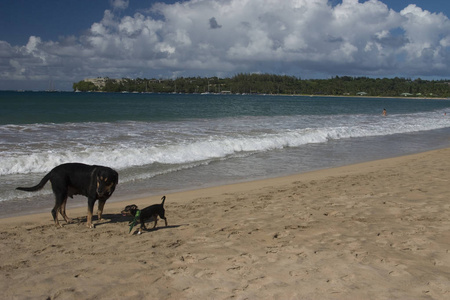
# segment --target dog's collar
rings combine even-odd
[[[137,208],[136,213],[134,219],[130,222],[130,226],[129,233],[131,232],[133,228],[136,224],[138,220],[140,217],[140,213],[142,212],[138,209]]]

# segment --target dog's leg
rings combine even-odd
[[[154,215],[154,225],[153,229],[156,228],[158,216],[156,215]]]
[[[94,228],[94,225],[92,223],[92,218],[94,205],[96,200],[95,198],[90,198],[89,196],[88,201],[88,209],[87,220],[87,224],[86,224],[88,228]]]
[[[63,202],[62,203],[60,210],[60,214],[62,215],[66,222],[67,223],[71,223],[72,221],[72,219],[68,217],[66,213],[66,209],[67,197],[65,197]]]
[[[62,227],[59,222],[58,217],[58,209],[60,209],[56,206],[58,205],[55,205],[51,212],[55,223],[56,228],[57,227]]]
[[[57,227],[62,227],[59,222],[58,217],[58,213],[61,213],[61,207],[64,202],[64,199],[67,198],[66,194],[62,193],[55,189],[53,189],[55,197],[55,203],[54,207],[51,212],[54,219],[55,225]]]
[[[87,220],[86,226],[89,228],[93,228],[92,219],[92,212],[88,207]]]
[[[98,220],[102,220],[102,217],[104,206],[106,202],[106,200],[99,200],[98,205],[98,213],[97,211],[98,216]]]
[[[163,210],[159,215],[159,217],[165,221],[165,226],[167,227],[168,225],[167,220],[165,216],[165,211]]]
[[[146,230],[147,229],[145,223],[145,219],[141,213],[140,221],[141,225],[142,226],[140,226],[138,234],[141,234],[143,230]]]

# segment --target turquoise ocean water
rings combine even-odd
[[[112,94],[105,93],[34,92],[0,92],[0,217],[35,212],[49,211],[54,204],[49,183],[42,191],[34,193],[15,191],[16,186],[33,186],[56,165],[67,162],[78,162],[110,166],[119,172],[119,185],[110,201],[130,199],[149,194],[162,195],[168,192],[280,176],[360,162],[420,152],[450,146],[450,100],[366,98],[247,95]],[[86,198],[79,196],[69,200],[69,206],[86,206]],[[387,108],[388,117],[381,117],[382,108]]]

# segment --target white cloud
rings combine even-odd
[[[30,37],[28,44],[21,47],[13,47],[4,42],[0,42],[0,81],[15,78],[31,79],[44,77],[50,69],[54,78],[60,78],[70,82],[77,81],[86,77],[106,76],[113,77],[152,77],[160,74],[185,76],[226,75],[230,76],[239,72],[262,72],[291,74],[305,78],[312,77],[342,75],[369,76],[427,76],[446,77],[450,76],[450,22],[447,16],[428,12],[415,5],[410,5],[399,12],[391,11],[381,0],[371,0],[361,3],[356,0],[343,0],[341,4],[331,6],[328,0],[214,0],[192,0],[173,4],[156,3],[147,14],[143,12],[127,16],[117,16],[114,11],[106,10],[103,19],[93,24],[87,33],[78,37],[70,37],[57,41],[43,41],[38,37]],[[127,9],[128,1],[110,1],[114,8]]]
[[[110,0],[110,2],[111,6],[115,9],[126,9],[128,7],[129,3],[129,1],[127,0]]]

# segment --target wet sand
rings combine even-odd
[[[446,299],[450,297],[450,207],[449,194],[450,148],[422,153],[285,177],[168,194],[165,204],[168,227],[160,220],[155,230],[149,230],[140,235],[129,234],[128,218],[120,216],[120,211],[125,205],[133,203],[143,207],[160,202],[161,195],[132,201],[106,203],[103,221],[96,222],[96,229],[85,227],[86,207],[68,209],[68,215],[76,221],[55,229],[50,213],[0,219],[0,285],[4,299],[294,299]]]

